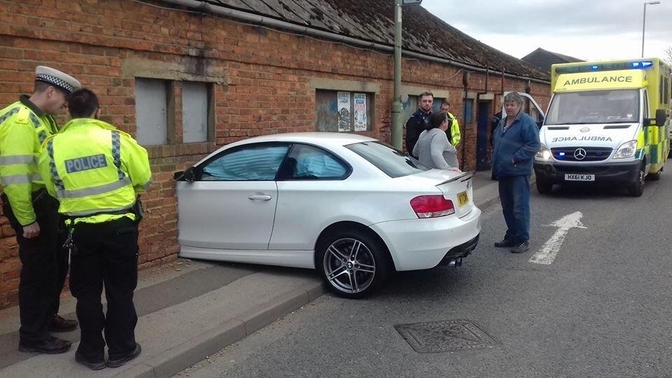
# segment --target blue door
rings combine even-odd
[[[490,170],[490,162],[488,156],[488,152],[490,145],[491,108],[492,102],[490,101],[479,101],[478,104],[477,133],[477,171]]]

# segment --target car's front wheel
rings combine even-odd
[[[341,296],[349,298],[362,298],[369,295],[381,286],[390,271],[391,265],[388,258],[387,250],[382,242],[363,231],[357,230],[347,230],[334,233],[323,239],[318,247],[316,263],[318,270],[333,292]]]

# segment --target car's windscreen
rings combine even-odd
[[[393,178],[405,176],[428,170],[429,168],[423,166],[417,160],[390,146],[379,142],[371,141],[357,143],[345,146],[375,166],[389,176]]]
[[[601,90],[599,91],[592,91],[555,94],[550,104],[545,125],[571,124],[612,123],[628,123],[637,122],[639,118],[639,98],[637,90]]]

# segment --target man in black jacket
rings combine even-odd
[[[419,103],[420,107],[409,119],[406,124],[406,149],[411,156],[415,145],[421,132],[425,130],[429,122],[429,116],[431,115],[433,104],[433,93],[429,91],[425,91],[420,94],[420,99]]]

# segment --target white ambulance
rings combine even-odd
[[[551,86],[553,94],[540,131],[541,148],[534,161],[537,188],[540,193],[550,193],[554,184],[583,183],[595,185],[617,185],[626,188],[630,196],[642,196],[646,176],[655,180],[659,178],[667,158],[670,146],[666,121],[666,110],[670,105],[670,67],[657,58],[650,59],[624,60],[601,62],[584,62],[553,65]]]

